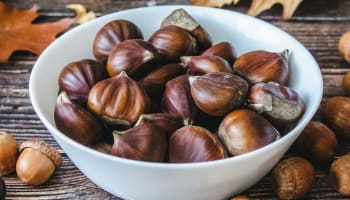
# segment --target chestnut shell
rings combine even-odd
[[[230,43],[226,42],[220,42],[210,47],[203,52],[202,51],[201,56],[206,56],[211,55],[220,57],[225,60],[231,65],[233,64],[236,59],[236,53],[234,48]]]
[[[180,59],[182,63],[183,66],[187,69],[187,73],[191,75],[201,75],[209,73],[220,72],[234,73],[229,63],[225,60],[217,56],[209,55],[211,56],[182,56]]]
[[[140,29],[133,23],[129,21],[125,20],[114,20],[109,22],[102,27],[97,33],[94,40],[93,45],[93,53],[96,59],[100,61],[106,61],[110,53],[116,45],[125,40],[130,39],[143,39],[143,35]]]
[[[106,69],[101,63],[91,59],[83,59],[83,60],[72,62],[65,66],[60,73],[58,78],[59,88],[59,92],[65,91],[71,100],[75,101],[82,104],[86,104],[88,97],[88,95],[92,87],[98,82],[107,78],[108,76]]]

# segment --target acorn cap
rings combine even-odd
[[[21,152],[26,148],[32,148],[42,153],[52,160],[57,168],[61,165],[62,159],[62,158],[59,152],[55,149],[50,146],[45,142],[42,140],[30,140],[24,142],[20,145],[19,152]]]

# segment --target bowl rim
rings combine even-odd
[[[41,58],[46,56],[47,52],[54,46],[56,45],[56,41],[64,37],[68,34],[73,34],[86,26],[88,26],[93,23],[99,23],[106,18],[111,18],[115,15],[122,14],[132,11],[139,11],[151,9],[157,9],[168,8],[176,9],[180,8],[187,9],[201,9],[203,13],[207,10],[218,12],[223,12],[234,16],[238,16],[246,20],[255,21],[269,28],[273,31],[283,35],[291,40],[300,48],[304,49],[311,62],[319,68],[318,64],[307,48],[292,36],[278,27],[270,23],[264,21],[258,18],[252,17],[236,11],[228,10],[217,8],[188,5],[159,5],[159,6],[132,8],[107,14],[91,21],[73,28],[63,34],[46,48],[44,52],[39,56],[32,69],[29,81],[29,96],[35,112],[52,136],[60,137],[63,140],[76,148],[102,158],[111,160],[113,162],[120,162],[127,165],[141,166],[145,167],[169,169],[178,169],[201,168],[231,164],[238,162],[242,160],[254,158],[257,154],[263,154],[267,152],[296,135],[299,129],[303,129],[312,118],[316,112],[321,102],[323,93],[323,84],[322,75],[320,69],[312,69],[316,72],[315,77],[320,85],[320,91],[318,91],[318,95],[313,98],[317,98],[317,104],[309,105],[310,114],[308,115],[304,114],[297,124],[289,131],[279,139],[272,143],[253,151],[237,156],[233,156],[218,160],[194,163],[168,163],[152,162],[133,160],[119,157],[103,153],[81,144],[68,137],[56,128],[45,116],[37,101],[35,82],[35,76],[39,73],[38,69],[41,64]],[[61,146],[55,137],[54,137],[58,145]]]

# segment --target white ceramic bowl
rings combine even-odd
[[[31,101],[38,116],[73,162],[86,176],[99,186],[109,192],[124,199],[151,200],[191,199],[210,200],[225,199],[245,190],[260,180],[278,161],[298,136],[317,110],[321,99],[323,86],[321,74],[318,66],[314,59],[302,44],[286,33],[272,25],[257,19],[238,13],[221,9],[189,6],[160,6],[132,9],[107,15],[73,29],[64,34],[47,48],[38,59],[34,67],[30,78],[29,89]],[[131,160],[115,157],[98,152],[79,144],[67,137],[55,128],[53,114],[58,88],[58,76],[61,70],[67,63],[85,58],[93,58],[92,49],[92,43],[96,33],[104,24],[115,19],[127,19],[137,24],[143,32],[146,40],[158,28],[162,19],[177,8],[183,8],[188,12],[211,34],[214,43],[221,41],[229,41],[236,49],[239,55],[245,52],[259,49],[279,52],[287,48],[292,52],[290,59],[291,71],[289,85],[298,92],[306,104],[306,112],[296,127],[279,140],[265,147],[241,156],[211,162],[188,164],[151,163]]]

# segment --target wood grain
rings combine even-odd
[[[41,138],[60,150],[63,157],[63,164],[48,183],[39,187],[33,187],[25,185],[17,178],[15,174],[5,177],[7,188],[7,194],[6,199],[106,199],[119,199],[104,191],[89,180],[79,171],[60,148],[36,115],[31,105],[28,92],[28,83],[31,70],[38,56],[25,52],[16,52],[9,61],[0,63],[0,130],[7,131],[13,134],[20,143],[26,140]],[[273,24],[274,24],[294,36],[308,48],[317,61],[322,71],[324,83],[324,99],[338,95],[345,95],[341,87],[341,80],[344,74],[350,70],[350,65],[340,58],[337,48],[338,39],[345,32],[350,30],[350,0],[304,0],[290,21],[281,21],[280,17],[282,9],[278,4],[270,10],[263,13],[258,17]],[[40,16],[37,22],[53,21],[63,17],[73,17],[74,13],[70,10],[65,8],[66,3],[81,3],[91,10],[95,11],[99,16],[110,13],[131,8],[147,6],[150,1],[142,0],[102,0],[98,1],[92,0],[29,0],[25,1],[19,0],[5,0],[4,2],[20,8],[29,8],[36,4],[40,6]],[[336,192],[330,184],[328,172],[329,164],[317,167],[316,182],[310,194],[308,194],[307,199],[348,199]],[[252,199],[277,199],[272,189],[270,176],[268,175],[244,193]],[[243,0],[236,6],[229,5],[222,8],[245,13],[249,7],[250,1]],[[157,0],[157,5],[184,4],[189,4],[189,0]],[[350,143],[340,140],[340,147],[336,156],[340,156],[350,151]],[[298,154],[292,150],[285,155],[289,157]]]

